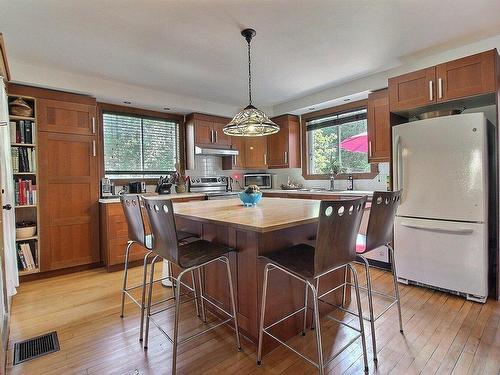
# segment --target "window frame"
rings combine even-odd
[[[302,175],[305,180],[330,180],[330,174],[309,174],[308,139],[306,126],[306,122],[316,119],[329,116],[348,111],[352,111],[367,108],[368,100],[360,100],[358,101],[352,102],[341,105],[320,110],[313,112],[307,113],[301,116],[302,151],[301,149],[302,159]],[[370,163],[370,172],[356,173],[348,174],[350,173],[343,173],[339,174],[334,178],[342,180],[347,179],[349,175],[352,175],[353,179],[374,179],[379,173],[378,163]]]
[[[170,121],[178,124],[179,136],[179,164],[181,173],[185,173],[185,130],[184,115],[182,115],[171,113],[166,113],[138,108],[117,105],[106,103],[97,103],[99,126],[99,147],[100,153],[99,162],[99,175],[101,179],[105,176],[104,155],[103,113],[114,113],[122,115]],[[131,181],[144,181],[147,183],[156,183],[158,179],[154,177],[117,178],[114,178],[111,174],[110,179],[117,184],[125,184]]]

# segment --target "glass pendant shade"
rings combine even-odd
[[[265,113],[251,105],[249,105],[237,114],[232,120],[232,121],[223,128],[224,133],[231,136],[264,136],[277,133],[280,129],[278,125],[269,119]]]

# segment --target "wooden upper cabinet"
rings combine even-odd
[[[419,108],[429,105],[493,92],[497,91],[496,63],[498,56],[496,49],[494,49],[441,64],[436,66],[395,77],[389,79],[390,112],[395,112]]]
[[[94,135],[97,133],[96,124],[96,106],[46,99],[38,99],[36,111],[39,124],[39,131],[47,131],[61,133],[88,135]]]
[[[211,144],[213,141],[213,135],[212,131],[213,123],[212,121],[198,120],[195,123],[195,144],[203,145],[206,144]]]
[[[244,162],[245,160],[245,168],[252,169],[263,169],[267,168],[267,137],[263,136],[258,137],[246,137],[244,143],[245,147],[244,151],[245,155]]]
[[[230,142],[231,140],[232,148],[239,151],[239,155],[230,157],[225,157],[231,160],[231,168],[226,168],[229,169],[243,169],[245,166],[245,138],[243,137],[231,137]]]
[[[492,50],[441,64],[436,66],[437,90],[437,101],[445,101],[467,97],[496,91],[496,77],[495,72],[496,50]]]
[[[425,106],[436,102],[436,92],[435,81],[436,71],[435,67],[431,67],[399,76],[388,79],[389,88],[390,110],[393,112]]]
[[[100,258],[99,243],[99,215],[98,208],[99,190],[98,161],[94,153],[95,137],[76,134],[67,134],[55,132],[39,132],[39,181],[41,232],[41,271],[46,271],[99,262]],[[40,121],[40,125],[47,125]]]
[[[385,89],[371,93],[368,97],[368,163],[388,162],[390,160],[391,148],[391,131],[389,105],[389,90]]]
[[[230,137],[223,132],[223,128],[227,123],[214,122],[213,126],[214,136],[214,140],[217,145],[225,146],[229,146],[231,145],[231,141]]]
[[[301,164],[300,160],[300,124],[298,116],[286,115],[271,119],[280,126],[280,131],[277,133],[267,137],[267,164],[269,168],[300,168]]]

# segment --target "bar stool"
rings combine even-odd
[[[235,249],[200,239],[190,242],[180,244],[178,240],[172,201],[167,199],[159,199],[143,198],[145,202],[145,207],[153,235],[153,245],[152,250],[155,255],[150,268],[150,280],[148,294],[144,348],[148,348],[149,326],[151,320],[173,345],[172,364],[172,374],[176,374],[177,346],[234,319],[237,349],[241,349],[232,277],[229,262],[226,254]],[[194,286],[194,270],[197,271],[200,293],[199,293],[201,308],[202,319],[206,324],[205,301],[225,314],[228,318],[217,324],[209,327],[200,332],[179,340],[178,330],[179,322],[180,304],[187,301],[181,302],[181,286],[186,286],[181,280],[186,273],[191,272]],[[181,269],[177,278],[172,277],[172,282],[176,285],[175,296],[166,300],[174,299],[174,304],[158,311],[151,312],[152,285],[155,263],[158,259],[163,259],[173,263]],[[217,261],[225,263],[227,271],[231,304],[231,313],[214,303],[203,294],[203,283],[201,275],[201,270],[204,266]],[[175,307],[173,339],[168,335],[154,319],[154,315],[165,311]]]
[[[401,198],[401,191],[396,191],[392,192],[374,192],[371,206],[370,213],[366,235],[358,234],[356,244],[356,252],[358,257],[364,264],[367,282],[366,287],[362,286],[360,288],[367,291],[369,308],[369,317],[363,318],[371,323],[372,342],[374,361],[377,361],[376,337],[375,332],[375,321],[396,304],[398,309],[400,332],[403,333],[403,328],[400,299],[394,255],[394,250],[391,245],[393,228],[395,217]],[[392,265],[392,273],[395,292],[394,296],[373,290],[371,285],[370,266],[368,260],[363,255],[381,246],[386,246],[390,254]],[[392,300],[392,301],[378,316],[374,317],[373,302],[372,297],[373,293]],[[350,287],[353,284],[347,281],[347,272],[345,272],[345,281]],[[346,309],[343,310],[352,314],[357,315],[356,313]],[[344,302],[345,300],[345,288],[344,290]]]
[[[125,259],[123,281],[121,301],[121,312],[120,317],[124,318],[124,312],[125,296],[129,297],[141,309],[140,337],[139,341],[143,341],[144,316],[145,308],[145,298],[147,271],[148,260],[152,253],[152,235],[146,235],[144,217],[142,213],[144,206],[140,195],[134,194],[127,194],[120,197],[121,204],[124,212],[128,228],[128,236],[129,238],[125,252]],[[132,286],[128,287],[129,254],[131,247],[135,244],[141,246],[148,251],[144,254],[143,269],[143,280],[142,284]],[[190,238],[197,238],[195,234],[180,231],[178,234],[179,241],[184,241]],[[141,301],[140,302],[129,292],[142,287]],[[163,281],[165,278],[153,280],[154,283]],[[191,291],[195,292],[194,283]],[[197,304],[197,314],[199,309]]]
[[[324,374],[324,368],[350,345],[356,340],[361,337],[364,359],[365,371],[368,370],[365,335],[362,314],[357,273],[352,264],[356,257],[355,245],[366,201],[366,197],[356,199],[337,201],[322,201],[320,205],[316,247],[305,244],[296,245],[290,248],[269,253],[259,257],[266,262],[264,274],[258,345],[257,364],[261,365],[262,353],[263,335],[267,334],[318,368],[320,374]],[[319,296],[319,278],[344,267],[349,267],[353,275],[359,318],[359,329],[330,316],[335,321],[357,331],[357,335],[352,339],[332,357],[325,361],[323,355],[321,336],[320,317],[318,302],[325,302],[322,298],[344,286],[342,284],[324,293]],[[264,327],[268,281],[268,273],[272,270],[279,270],[305,283],[305,300],[304,307],[271,324]],[[290,346],[272,334],[268,330],[284,320],[297,314],[303,312],[304,326],[303,336],[305,334],[308,303],[308,289],[312,291],[313,300],[314,322],[316,330],[316,343],[319,362],[315,362]]]

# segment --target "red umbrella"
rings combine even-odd
[[[368,143],[367,132],[363,132],[345,139],[340,143],[341,149],[352,152],[363,153],[368,153]]]

